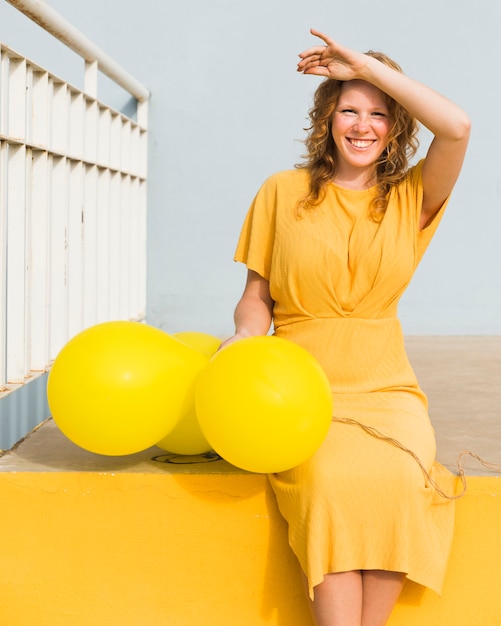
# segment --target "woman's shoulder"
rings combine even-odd
[[[424,163],[424,159],[420,159],[420,160],[410,166],[405,175],[403,179],[402,183],[415,185],[415,184],[420,182],[422,178],[422,171]]]
[[[298,169],[281,170],[272,174],[265,180],[265,184],[283,185],[284,184],[302,184],[309,181],[310,175],[308,171],[304,168],[296,168]]]
[[[295,169],[290,169],[278,171],[272,174],[264,181],[263,186],[264,187],[279,189],[285,189],[289,191],[296,189],[302,189],[309,184],[310,176],[308,171],[303,168],[299,168]]]
[[[420,213],[423,199],[422,171],[424,161],[420,160],[410,166],[401,180],[397,184],[392,187],[385,216],[386,220],[397,219],[397,216],[408,216],[410,225],[418,223]]]

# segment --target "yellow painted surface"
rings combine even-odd
[[[174,457],[155,447],[138,454],[121,457],[97,456],[72,444],[50,419],[12,450],[0,457],[0,561],[0,626],[312,626],[298,566],[287,545],[287,527],[279,513],[266,476],[244,472],[223,461],[197,457]],[[414,584],[407,584],[388,626],[501,626],[501,477],[469,476],[466,496],[457,502],[456,532],[448,574],[442,598]]]
[[[287,547],[286,526],[279,514],[265,476],[234,472],[202,474],[173,471],[162,472],[0,471],[1,514],[0,622],[1,626],[211,626],[311,626],[298,568]],[[457,503],[456,535],[447,579],[442,599],[416,585],[407,584],[389,626],[501,626],[501,477],[469,477],[467,495]]]
[[[307,612],[302,600],[300,580],[288,551],[284,526],[277,517],[263,476],[227,475],[52,473],[26,473],[0,473],[0,490],[3,502],[0,524],[2,566],[0,570],[0,624],[7,626],[131,626],[167,625],[172,626],[287,624],[307,624]],[[270,525],[270,508],[274,521]]]

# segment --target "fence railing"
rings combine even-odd
[[[88,326],[112,319],[144,319],[146,304],[147,107],[148,91],[45,3],[38,0],[6,0],[83,57],[84,89],[80,90],[5,45],[0,44],[0,397],[47,370],[57,353],[70,337]],[[97,91],[98,71],[106,74],[137,99],[137,115],[133,119],[99,101]]]

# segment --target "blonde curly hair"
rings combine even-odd
[[[320,203],[325,195],[325,187],[333,178],[336,172],[336,150],[331,130],[333,114],[337,105],[343,82],[333,79],[326,79],[319,85],[314,95],[313,105],[309,112],[310,126],[305,129],[308,133],[305,143],[307,150],[303,163],[296,164],[296,168],[307,169],[310,174],[310,187],[308,195],[298,203],[298,214],[305,209],[312,209]],[[388,137],[388,143],[376,164],[377,191],[370,207],[370,217],[375,221],[380,221],[386,209],[390,192],[405,176],[409,165],[409,161],[415,154],[420,143],[417,138],[418,126],[416,119],[410,115],[406,109],[393,99],[387,96],[389,111],[394,123]],[[400,66],[386,55],[380,52],[368,51],[366,54],[389,66],[397,71],[402,72]]]

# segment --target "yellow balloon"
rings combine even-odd
[[[156,445],[166,451],[181,455],[197,455],[207,453],[213,449],[201,431],[195,409],[195,389],[193,389],[193,403],[189,410],[182,416],[180,421],[168,435],[158,442]]]
[[[182,455],[195,455],[209,452],[212,448],[203,434],[200,428],[197,417],[195,407],[195,389],[190,399],[190,407],[175,427],[167,436],[157,443],[157,446],[167,451]],[[221,339],[217,338],[205,333],[192,331],[185,331],[172,334],[174,338],[206,355],[207,359],[215,353],[221,344]]]
[[[68,438],[84,449],[104,455],[122,455],[135,453],[152,446],[174,428],[192,403],[196,378],[207,362],[206,356],[171,337],[163,331],[141,323],[118,321],[99,324],[85,330],[71,339],[58,354],[49,373],[47,391],[50,410],[57,425]]]
[[[202,432],[217,453],[233,465],[252,472],[274,473],[295,467],[312,456],[327,435],[332,419],[332,394],[327,376],[315,358],[301,346],[279,337],[262,336],[243,339],[229,345],[215,355],[197,379],[196,410]]]
[[[217,351],[222,341],[222,340],[209,334],[195,331],[185,331],[181,332],[175,333],[172,336],[182,342],[210,357]]]
[[[203,454],[212,450],[212,447],[205,437],[200,427],[195,409],[195,394],[193,391],[192,405],[179,422],[169,434],[156,444],[158,447],[169,452],[173,452],[176,454]],[[174,333],[172,337],[209,357],[215,353],[221,344],[221,340],[208,334],[194,331],[183,331],[185,332]]]

